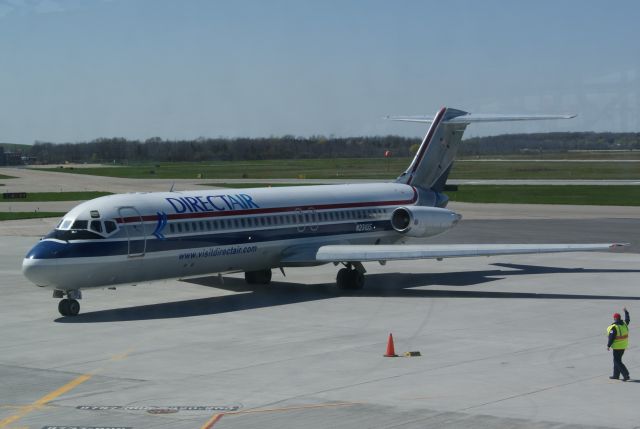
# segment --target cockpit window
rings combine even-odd
[[[109,221],[109,220],[104,222],[105,227],[105,231],[108,235],[109,234],[115,230],[116,230],[116,225],[114,221]]]
[[[58,229],[68,229],[72,222],[72,221],[68,219],[66,220],[65,220],[59,225]]]
[[[90,223],[90,229],[93,231],[100,233],[102,233],[102,225],[100,221],[98,220],[92,220]]]
[[[71,229],[84,230],[88,229],[88,221],[86,220],[76,220],[73,224],[71,228]]]

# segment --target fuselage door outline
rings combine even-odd
[[[136,258],[143,257],[146,252],[146,235],[145,226],[141,215],[135,207],[131,206],[124,207],[119,207],[118,210],[119,214],[122,219],[131,218],[138,219],[131,222],[123,223],[123,227],[125,230],[127,235],[128,251],[128,258]]]

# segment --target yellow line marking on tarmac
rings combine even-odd
[[[113,361],[120,361],[126,359],[133,350],[133,348],[131,348],[124,352],[124,353],[113,355],[110,360]]]
[[[200,428],[203,429],[209,429],[218,421],[222,418],[224,414],[215,414]]]
[[[0,421],[0,429],[5,428],[34,411],[41,409],[48,403],[56,399],[60,396],[72,390],[81,384],[89,380],[97,373],[104,368],[98,368],[98,369],[81,375],[66,384],[51,392],[32,403],[28,405],[17,407],[18,411],[14,414],[1,420]],[[124,359],[129,354],[130,350],[122,354],[112,356],[111,360]]]
[[[258,413],[279,412],[283,412],[304,409],[329,408],[334,407],[340,407],[357,405],[362,403],[356,402],[344,402],[340,403],[332,403],[326,404],[306,405],[277,408],[263,408],[247,410],[234,411],[216,414],[209,419],[200,429],[211,429],[215,423],[219,421],[224,415],[237,415]]]
[[[20,407],[17,413],[0,421],[0,428],[4,428],[24,417],[31,412],[39,409],[49,402],[55,399],[65,393],[73,389],[91,378],[93,374],[87,373],[76,378],[63,386],[44,396],[32,403],[28,405]]]

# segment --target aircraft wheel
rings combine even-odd
[[[351,275],[351,288],[356,290],[361,289],[364,287],[365,279],[364,274],[355,269],[350,273]]]
[[[249,271],[245,272],[245,281],[249,284],[270,284],[272,277],[272,272],[270,268],[265,270],[253,271]]]
[[[364,288],[364,274],[355,269],[342,268],[338,272],[336,283],[338,288],[344,290],[358,290]]]
[[[338,272],[336,280],[337,287],[342,290],[350,289],[351,279],[351,270],[350,270],[346,268],[341,268]]]
[[[76,316],[79,314],[80,310],[80,305],[78,301],[74,299],[70,300],[67,301],[69,301],[68,308],[68,316]]]
[[[249,271],[245,272],[245,279],[246,283],[250,284],[254,284],[256,283],[255,274],[257,272],[253,271]]]
[[[271,281],[272,277],[272,273],[271,269],[267,269],[260,272],[259,279],[258,279],[260,284],[269,284]]]
[[[70,300],[66,299],[62,299],[59,303],[58,308],[60,314],[64,316],[69,316],[70,314]]]

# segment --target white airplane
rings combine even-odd
[[[448,199],[443,190],[466,126],[474,122],[555,119],[567,119],[574,116],[548,115],[476,115],[449,108],[442,108],[432,120],[422,117],[389,117],[393,120],[432,123],[417,153],[406,171],[395,182],[383,183],[247,189],[242,191],[222,190],[202,190],[179,192],[131,193],[101,197],[80,204],[67,213],[56,227],[29,251],[23,261],[23,274],[37,286],[52,289],[54,298],[64,298],[59,303],[59,312],[66,317],[79,314],[82,289],[109,287],[155,280],[219,273],[244,272],[247,283],[269,284],[274,268],[312,266],[329,263],[345,265],[338,271],[336,283],[339,289],[358,289],[364,286],[364,262],[397,260],[535,253],[607,250],[618,245],[614,243],[597,244],[417,245],[402,245],[408,237],[428,237],[442,233],[458,223],[462,216],[445,208]]]

